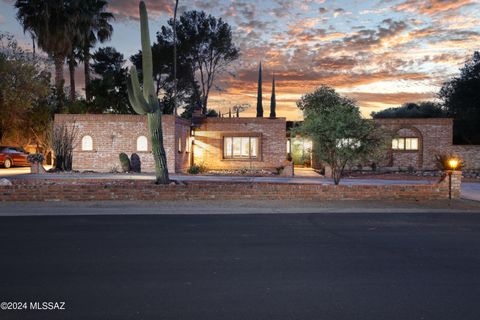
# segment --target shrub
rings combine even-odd
[[[45,159],[43,155],[44,154],[39,153],[35,153],[33,154],[29,154],[27,157],[27,161],[30,163],[43,163],[43,162]]]
[[[188,170],[186,171],[190,174],[198,174],[206,172],[207,170],[206,166],[203,164],[192,164],[194,165],[190,166]]]
[[[135,153],[133,153],[130,158],[130,161],[131,169],[133,172],[140,173],[141,171],[141,161],[139,155]]]
[[[69,128],[66,124],[59,124],[54,125],[52,130],[50,134],[50,143],[54,152],[55,156],[55,168],[59,171],[71,171],[72,169],[73,150],[76,144],[77,138],[77,129],[75,121]]]
[[[449,162],[452,159],[456,159],[458,160],[458,164],[456,168],[454,169],[459,170],[460,170],[464,167],[464,163],[463,160],[452,154],[438,154],[436,155],[435,156],[435,162],[437,169],[442,170],[451,170]]]
[[[127,172],[131,171],[130,161],[128,157],[129,156],[124,153],[120,153],[119,156],[119,158],[121,166],[122,172]]]

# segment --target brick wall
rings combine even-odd
[[[122,201],[137,200],[150,201],[173,200],[216,200],[220,201],[231,200],[427,200],[448,199],[448,178],[436,184],[414,185],[337,185],[266,183],[225,183],[203,182],[190,182],[185,185],[156,185],[149,181],[133,180],[129,181],[85,180],[70,180],[62,179],[57,181],[49,180],[13,180],[13,186],[0,186],[0,201],[50,201],[57,200],[80,201],[94,201],[115,200]],[[461,173],[455,172],[452,177],[452,197],[457,199],[460,195]]]
[[[185,119],[177,118],[176,121],[175,135],[177,140],[176,143],[177,148],[176,153],[175,164],[175,168],[176,172],[186,172],[190,165],[191,151],[191,144],[192,142],[190,136],[190,121]]]
[[[480,145],[453,145],[453,119],[449,118],[429,118],[425,119],[375,119],[375,122],[382,124],[384,127],[401,137],[419,137],[419,151],[391,151],[389,166],[398,167],[406,167],[411,166],[422,169],[435,169],[435,163],[434,159],[435,155],[453,153],[465,161],[465,169],[480,169]]]
[[[147,124],[147,117],[140,115],[87,114],[57,114],[55,117],[55,123],[66,123],[70,127],[74,122],[78,137],[75,146],[73,156],[73,169],[82,171],[85,170],[91,170],[101,172],[106,172],[110,171],[115,167],[119,168],[119,162],[118,157],[119,153],[123,152],[130,156],[133,152],[139,155],[143,172],[154,172],[154,164]],[[176,120],[178,125],[175,127],[175,118],[171,115],[163,115],[162,120],[162,126],[164,138],[164,145],[166,153],[168,170],[172,173],[175,172],[177,153],[176,142],[176,129],[180,133],[188,130],[182,129],[189,126],[188,121],[181,119]],[[81,139],[87,135],[91,136],[93,141],[93,151],[82,151],[81,144]],[[137,151],[137,138],[141,136],[146,136],[148,143],[148,151]]]
[[[464,169],[471,170],[480,170],[480,145],[453,145],[450,150],[452,154],[456,155],[463,160],[465,165]]]
[[[419,140],[419,147],[417,151],[400,151],[392,150],[388,160],[389,166],[396,167],[406,167],[411,166],[422,169],[434,169],[435,165],[434,158],[435,154],[444,153],[452,147],[453,120],[449,118],[432,118],[430,119],[375,119],[375,122],[380,124],[398,137],[417,137]]]
[[[286,122],[285,118],[278,118],[274,119],[266,118],[205,118],[195,132],[195,148],[194,152],[195,158],[195,163],[203,163],[209,169],[232,169],[249,168],[258,169],[260,168],[272,170],[283,165],[286,158]],[[223,159],[223,135],[243,136],[254,135],[260,138],[258,159],[252,160]]]

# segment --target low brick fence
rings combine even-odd
[[[0,186],[0,201],[108,201],[112,200],[127,201],[141,200],[148,201],[177,200],[279,200],[429,200],[448,199],[449,188],[448,177],[437,183],[433,184],[385,185],[337,185],[269,183],[190,182],[186,184],[168,185],[155,185],[150,181],[128,180],[89,180],[85,179],[33,180],[14,180],[12,186]],[[460,196],[461,173],[455,172],[452,176],[452,199]]]

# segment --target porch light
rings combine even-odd
[[[191,129],[190,135],[191,137],[195,137],[195,130],[193,129]]]

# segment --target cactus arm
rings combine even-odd
[[[132,81],[129,76],[129,78],[127,80],[127,89],[128,97],[130,104],[136,113],[141,115],[145,115],[147,113],[140,107],[136,107],[140,105],[140,103],[136,100],[134,91],[132,83]]]
[[[153,112],[153,110],[150,105],[145,99],[141,92],[140,85],[137,72],[135,66],[130,67],[130,74],[128,87],[127,86],[128,93],[132,95],[131,100],[133,102],[132,106],[138,114],[143,114]]]
[[[153,79],[153,64],[151,46],[150,41],[148,21],[148,16],[145,4],[142,0],[139,5],[140,11],[141,32],[142,54],[142,65],[144,84],[143,92],[145,100],[150,100],[149,96],[155,94]]]

